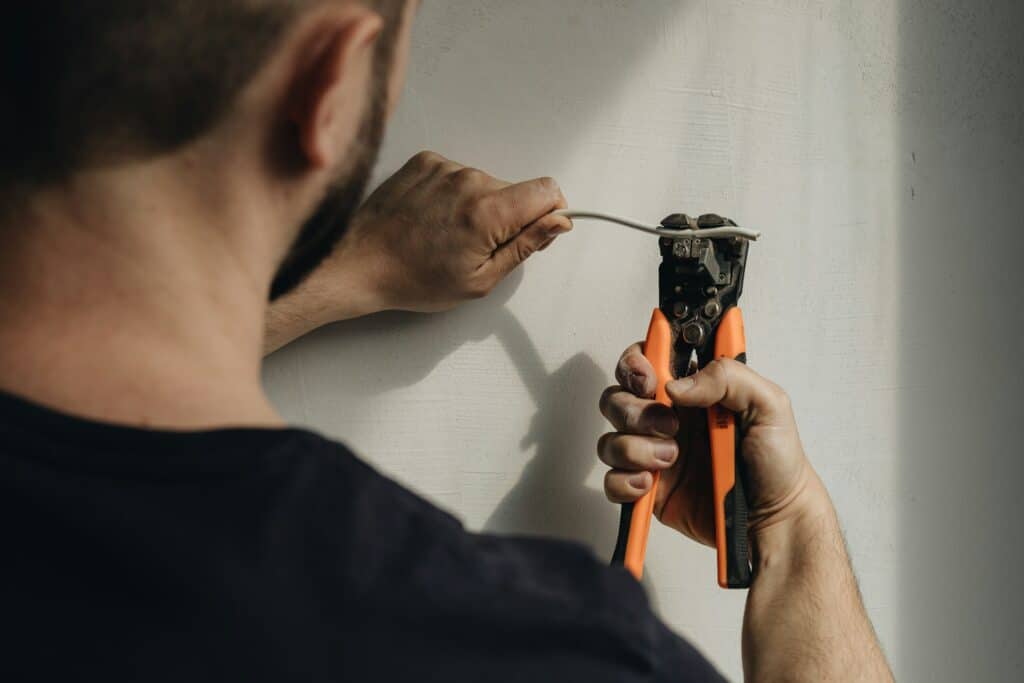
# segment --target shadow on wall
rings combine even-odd
[[[351,393],[365,398],[415,384],[433,371],[439,363],[465,343],[496,337],[512,361],[536,408],[530,428],[518,446],[524,451],[537,447],[516,486],[499,502],[483,529],[491,532],[544,534],[583,542],[600,551],[606,544],[610,553],[609,534],[617,527],[617,510],[599,493],[583,485],[595,465],[595,439],[604,428],[595,404],[607,382],[607,373],[585,354],[578,354],[551,373],[527,331],[505,305],[525,276],[519,269],[482,301],[468,303],[452,311],[433,315],[386,313],[338,324],[311,336],[303,352],[316,354],[319,346],[344,360],[345,383],[338,383],[336,394]],[[291,356],[297,349],[279,351],[282,356]]]
[[[586,354],[575,355],[554,372],[548,373],[538,352],[519,321],[510,314],[500,320],[496,335],[512,358],[534,401],[537,409],[528,432],[519,445],[524,450],[536,446],[536,453],[526,466],[518,482],[502,499],[483,527],[486,532],[508,534],[539,534],[585,543],[601,558],[610,557],[619,520],[619,506],[611,504],[602,493],[586,487],[584,481],[595,466],[597,435],[611,428],[597,415],[597,398],[607,385],[606,373]],[[657,595],[651,588],[655,578],[648,568],[643,579],[651,606],[658,610]]]
[[[505,533],[537,533],[585,542],[597,551],[607,544],[609,531],[617,527],[616,509],[600,493],[584,486],[584,481],[595,465],[595,440],[601,429],[596,413],[596,400],[606,383],[606,375],[591,358],[584,354],[577,354],[555,371],[548,374],[537,351],[516,319],[509,315],[497,332],[498,338],[508,351],[534,399],[536,410],[528,432],[519,445],[523,451],[536,447],[536,453],[526,466],[519,481],[501,501],[483,527],[487,531]]]
[[[479,341],[494,336],[504,348],[537,408],[528,431],[518,445],[521,450],[537,449],[514,486],[499,502],[482,527],[487,533],[541,535],[580,542],[593,549],[599,558],[610,557],[618,524],[619,507],[610,503],[602,493],[584,485],[596,462],[596,438],[609,428],[597,411],[597,400],[608,382],[607,374],[589,355],[578,353],[554,371],[549,371],[526,329],[505,305],[523,279],[522,269],[514,273],[485,300],[469,303],[453,311],[431,315],[387,313],[342,323],[316,333],[309,341],[316,346],[324,346],[346,358],[355,358],[360,349],[373,349],[373,356],[386,359],[382,366],[376,362],[345,363],[345,382],[338,385],[338,393],[350,392],[366,397],[414,384],[431,373],[441,361],[468,341]],[[650,603],[657,609],[656,595],[649,589],[655,579],[649,569],[644,577]]]
[[[495,336],[507,353],[537,408],[527,433],[517,445],[523,452],[536,448],[514,487],[500,499],[481,530],[497,534],[541,535],[584,543],[601,558],[610,558],[618,526],[619,506],[611,504],[602,493],[584,485],[596,464],[596,437],[610,428],[598,414],[597,400],[609,381],[607,373],[589,356],[579,352],[554,371],[549,371],[527,331],[505,305],[524,277],[521,269],[514,273],[485,300],[469,303],[453,311],[431,315],[387,313],[341,323],[314,334],[306,344],[325,347],[345,358],[354,358],[365,348],[385,362],[345,362],[345,381],[337,385],[337,394],[349,392],[364,398],[414,384],[431,373],[441,361],[468,341],[478,341]],[[643,580],[653,609],[658,608],[654,573],[648,567]],[[286,357],[295,351],[287,349],[277,353]]]
[[[637,76],[643,55],[667,39],[661,30],[670,16],[707,8],[696,1],[652,0],[641,3],[601,0],[590,3],[553,3],[543,0],[508,3],[503,0],[454,0],[443,3],[425,3],[417,24],[408,90],[382,154],[381,170],[399,166],[412,152],[425,147],[509,177],[530,176],[553,171],[538,167],[535,151],[541,148],[547,161],[573,150],[584,118],[601,108],[623,83]],[[282,350],[266,365],[265,378],[286,417],[335,434],[338,414],[349,420],[371,419],[387,392],[417,383],[464,343],[497,337],[514,363],[537,409],[521,448],[537,447],[519,482],[499,504],[485,526],[488,531],[553,535],[585,542],[602,553],[610,553],[618,510],[582,483],[596,464],[595,439],[604,429],[595,404],[608,375],[587,355],[579,354],[551,373],[529,334],[505,305],[523,278],[521,269],[487,298],[439,315],[387,313],[331,326]],[[458,58],[458,68],[447,69],[446,61]],[[530,101],[544,99],[545,106],[531,108]],[[557,44],[558,63],[550,61]],[[452,116],[452,102],[461,104]],[[434,74],[450,70],[451,77]]]
[[[1024,333],[1024,272],[1019,261],[1024,249],[1024,107],[1024,50],[1018,30],[1024,23],[1024,7],[1012,0],[981,3],[907,0],[900,1],[900,80],[902,225],[901,492],[903,499],[900,653],[909,681],[1004,681],[1024,679],[1024,592],[1020,587],[1022,537],[1018,501],[1024,469],[1021,457],[1024,372],[1018,343]]]
[[[333,383],[332,394],[371,398],[393,390],[414,385],[429,375],[439,363],[467,343],[483,341],[505,329],[519,328],[517,343],[530,345],[526,356],[536,353],[530,340],[506,305],[524,278],[524,269],[518,269],[496,287],[487,298],[462,304],[454,310],[433,314],[426,314],[392,311],[338,323],[320,330],[275,354],[273,363],[302,358],[316,358],[317,367],[330,374],[344,375],[344,381]],[[329,432],[332,425],[323,425]]]

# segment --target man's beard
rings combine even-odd
[[[353,216],[359,207],[382,141],[387,102],[387,69],[378,67],[370,100],[362,119],[357,137],[348,155],[350,160],[346,169],[334,183],[310,218],[306,220],[272,281],[270,295],[271,302],[296,288],[331,252],[344,235]]]

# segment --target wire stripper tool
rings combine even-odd
[[[710,213],[694,218],[681,213],[666,217],[657,229],[662,260],[659,270],[659,306],[653,312],[643,352],[655,368],[658,380],[656,400],[666,405],[672,405],[664,389],[667,381],[689,374],[693,355],[700,369],[715,359],[730,358],[746,363],[746,349],[742,316],[738,303],[742,290],[749,243],[734,221]],[[742,588],[750,586],[752,575],[748,538],[748,509],[744,489],[744,464],[740,448],[742,435],[734,413],[716,405],[707,411],[712,477],[718,584],[724,588]],[[653,488],[637,502],[622,506],[618,537],[612,563],[624,565],[637,579],[641,578],[659,474],[655,471]]]

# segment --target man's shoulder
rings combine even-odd
[[[463,532],[462,525],[457,519],[374,467],[343,443],[307,430],[291,430],[291,437],[278,444],[277,448],[265,454],[270,471],[278,471],[303,489],[308,489],[305,494],[321,495],[343,505],[354,518],[362,518],[362,527],[395,524],[405,527],[428,525],[442,529],[449,534]]]
[[[512,536],[468,531],[452,516],[372,468],[343,445],[324,439],[307,442],[320,460],[317,467],[336,468],[342,476],[356,475],[334,488],[345,490],[351,515],[338,530],[350,545],[344,555],[355,559],[346,566],[348,598],[360,606],[367,634],[377,630],[404,633],[410,641],[460,643],[464,657],[471,658],[471,642],[502,640],[502,647],[487,646],[490,657],[521,662],[537,661],[541,640],[559,649],[549,657],[556,670],[586,670],[589,665],[623,673],[623,681],[643,671],[657,680],[664,667],[679,666],[678,674],[684,679],[717,678],[697,651],[673,635],[652,612],[643,588],[623,568],[611,568],[581,543],[537,536]]]
[[[536,536],[510,536],[466,530],[457,518],[373,467],[344,444],[312,433],[299,431],[271,457],[279,461],[284,479],[296,482],[296,493],[304,505],[317,511],[317,522],[331,527],[338,536],[351,542],[353,552],[363,558],[366,574],[375,581],[422,579],[436,586],[458,576],[461,591],[465,596],[475,591],[503,591],[523,599],[560,600],[568,610],[586,605],[589,612],[598,611],[614,595],[617,610],[621,601],[647,607],[642,588],[623,570],[611,569],[597,559],[591,550],[579,543]],[[421,573],[410,573],[408,562],[416,561]]]

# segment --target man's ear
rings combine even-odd
[[[295,38],[297,54],[293,83],[289,96],[288,115],[297,132],[300,151],[310,165],[315,168],[333,167],[347,151],[359,131],[363,115],[372,94],[375,46],[383,25],[381,16],[356,1],[337,5],[311,19]]]

